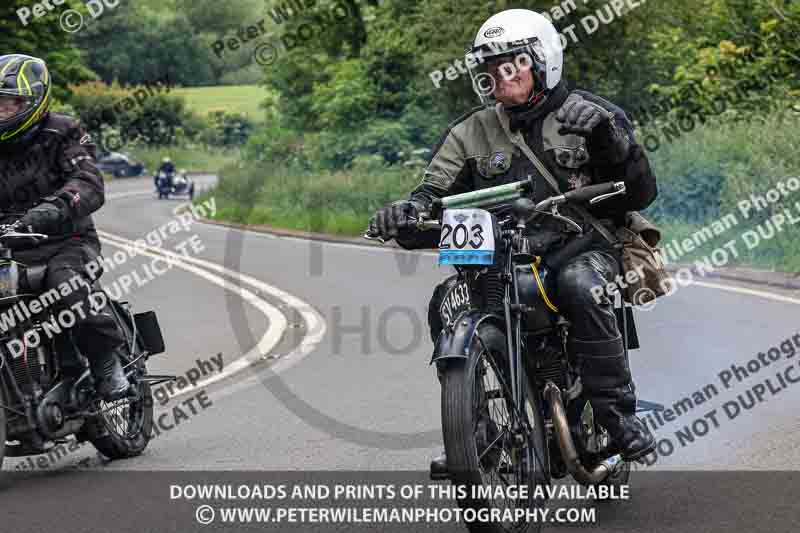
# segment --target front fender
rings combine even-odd
[[[505,322],[500,316],[480,310],[471,310],[464,313],[457,318],[452,328],[444,328],[437,339],[430,364],[450,360],[465,359],[469,358],[469,351],[472,340],[479,326],[485,321],[490,322],[505,332]]]

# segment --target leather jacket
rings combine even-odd
[[[624,162],[615,165],[605,164],[599,154],[590,154],[583,136],[558,133],[559,124],[555,119],[555,115],[570,93],[562,80],[538,109],[529,113],[518,127],[527,144],[558,181],[562,192],[588,185],[611,181],[625,181],[628,194],[599,203],[588,210],[592,215],[604,221],[609,229],[624,224],[627,212],[646,208],[657,195],[656,180],[643,149],[635,140],[632,124],[622,109],[603,99],[585,91],[574,92],[614,113],[617,127],[626,134],[633,144]],[[535,202],[557,194],[519,148],[512,143],[505,130],[510,119],[500,103],[498,107],[477,107],[452,123],[435,149],[420,184],[410,195],[410,200],[427,209],[435,198],[486,188],[532,177],[534,184],[533,195]],[[541,222],[529,225],[527,233],[534,253],[555,250],[565,241],[564,223],[551,218],[545,218]],[[439,234],[436,229],[400,237],[396,241],[405,248],[432,248],[437,246]],[[561,212],[582,224],[587,231],[590,226],[579,214],[570,211],[567,206]]]
[[[0,148],[0,222],[9,223],[16,220],[29,209],[42,201],[57,199],[62,200],[68,221],[60,232],[38,246],[41,256],[51,255],[67,240],[76,238],[100,247],[91,214],[102,206],[105,200],[103,176],[96,166],[96,147],[89,136],[76,120],[66,115],[50,112],[43,120],[42,126],[31,142],[21,146],[11,146]]]

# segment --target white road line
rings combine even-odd
[[[130,192],[111,193],[105,195],[105,200],[110,200],[123,198],[137,196],[150,196],[150,195],[154,196],[154,191],[132,191]]]
[[[706,282],[693,282],[689,285],[696,285],[708,288],[749,295],[763,298],[780,302],[800,305],[800,299],[785,296],[770,292],[747,288],[739,286],[729,286]]]
[[[270,353],[280,340],[288,325],[283,314],[274,306],[249,289],[237,285],[200,267],[229,276],[243,284],[247,284],[258,291],[268,294],[282,301],[299,312],[307,324],[307,333],[295,350],[277,360],[270,368],[276,373],[284,371],[297,363],[314,350],[322,340],[327,329],[323,317],[312,307],[298,298],[282,290],[256,279],[211,262],[148,246],[138,253],[155,258],[166,256],[174,260],[174,265],[235,293],[245,301],[263,313],[269,320],[270,326],[258,343],[245,354],[226,366],[223,372],[200,382],[170,397],[170,400],[208,386],[245,369],[262,360],[262,356]],[[134,247],[135,242],[103,231],[98,231],[104,242],[119,248],[129,248]]]

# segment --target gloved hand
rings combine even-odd
[[[377,211],[370,222],[370,229],[376,231],[379,236],[386,240],[400,236],[406,235],[416,229],[415,223],[412,219],[416,220],[419,216],[420,205],[414,202],[404,200],[393,203]]]
[[[48,234],[60,233],[67,218],[65,211],[66,206],[63,201],[57,199],[53,201],[45,201],[30,209],[20,220],[20,226],[26,229],[30,228],[32,232]]]
[[[555,119],[563,124],[559,129],[559,134],[576,134],[586,138],[587,148],[590,154],[595,161],[602,164],[616,164],[624,161],[627,157],[632,144],[627,132],[620,130],[617,126],[614,114],[597,104],[587,100],[581,96],[573,93],[567,99],[557,113]]]

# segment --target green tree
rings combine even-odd
[[[41,18],[31,18],[24,26],[16,11],[23,9],[32,9],[31,2],[24,0],[6,0],[0,10],[0,54],[19,53],[40,57],[46,61],[50,70],[54,84],[54,95],[61,101],[67,97],[67,84],[97,79],[96,74],[88,67],[80,50],[76,48],[73,36],[61,30],[58,11],[49,12]],[[63,6],[65,8],[79,6],[78,0],[67,0]]]

